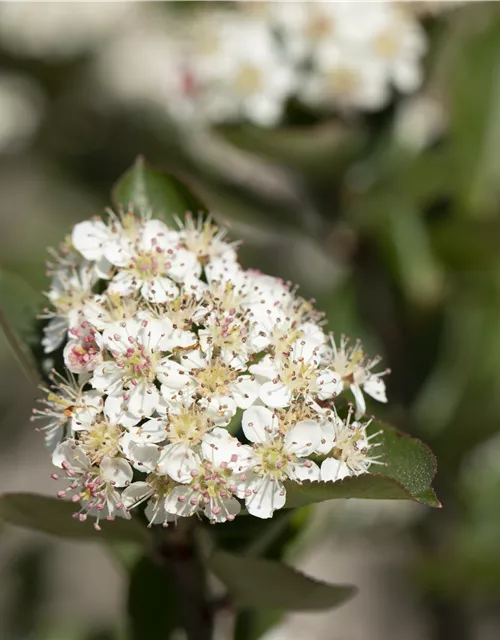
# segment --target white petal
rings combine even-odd
[[[363,393],[358,385],[354,384],[350,384],[350,389],[355,399],[356,405],[356,411],[355,415],[357,419],[365,413],[366,409],[366,405]]]
[[[321,481],[334,481],[340,480],[346,477],[351,475],[350,471],[346,464],[342,461],[332,458],[328,458],[323,461],[321,468]]]
[[[186,386],[191,380],[191,378],[188,374],[185,368],[173,360],[165,359],[159,362],[157,368],[157,376],[159,381],[170,391],[174,390],[175,391],[179,390]]]
[[[305,481],[320,481],[320,469],[315,462],[308,460],[302,460],[298,459],[292,466],[288,474],[292,480]]]
[[[144,513],[150,524],[162,524],[166,522],[172,522],[176,520],[175,516],[165,511],[165,501],[164,497],[159,499],[152,499],[149,501]]]
[[[325,400],[334,397],[342,392],[343,384],[341,377],[333,371],[324,370],[321,375],[316,378],[315,384],[317,396],[321,400]]]
[[[218,427],[203,436],[201,448],[203,457],[218,467],[224,464],[231,468],[237,463],[240,457],[240,453],[244,453],[246,449],[241,450],[242,446],[238,439],[230,435],[226,429]]]
[[[273,414],[268,408],[259,406],[253,406],[243,412],[242,421],[242,428],[245,436],[250,442],[261,443],[268,441],[277,433],[277,421]]]
[[[133,274],[127,271],[119,271],[110,282],[108,288],[108,293],[117,293],[123,296],[127,296],[135,292],[141,284]]]
[[[165,423],[159,419],[152,419],[147,421],[139,427],[137,427],[133,430],[137,432],[137,439],[143,442],[159,443],[166,439],[166,434]]]
[[[127,486],[131,483],[133,474],[131,467],[126,461],[120,458],[111,458],[105,455],[100,464],[100,469],[103,479],[117,487],[123,487]]]
[[[278,373],[278,369],[274,361],[268,354],[258,363],[250,366],[249,370],[251,374],[267,379],[271,380],[276,377]]]
[[[231,521],[235,516],[239,514],[241,510],[241,506],[238,500],[234,497],[230,497],[219,501],[220,502],[212,501],[204,507],[204,512],[207,518],[212,522],[221,523],[226,522],[229,515]]]
[[[245,498],[245,505],[249,513],[254,516],[261,518],[271,518],[275,510],[282,508],[286,502],[286,491],[283,484],[266,476],[262,477],[256,477],[249,483],[247,491],[252,493]]]
[[[131,509],[148,496],[152,494],[152,489],[146,482],[138,481],[129,485],[122,493],[122,501],[126,509]]]
[[[93,387],[107,394],[118,394],[122,392],[123,386],[122,368],[121,370],[115,362],[110,361],[106,361],[97,366],[90,381]]]
[[[139,422],[140,418],[126,411],[126,405],[121,395],[110,396],[106,398],[104,405],[104,413],[108,420],[111,424],[120,425],[126,429],[134,426]]]
[[[380,402],[387,403],[386,389],[384,381],[379,377],[375,375],[371,375],[368,379],[363,385],[363,390],[369,395],[376,400]]]
[[[333,419],[331,420],[324,420],[319,423],[320,433],[321,435],[319,444],[316,446],[315,451],[316,453],[324,455],[330,452],[334,444],[335,434],[335,427]]]
[[[160,450],[155,444],[138,444],[132,441],[128,449],[128,458],[133,466],[140,471],[150,473],[156,470],[160,455]]]
[[[199,495],[194,492],[189,486],[176,486],[169,494],[165,500],[165,510],[170,513],[183,517],[188,517],[193,515],[197,511],[199,507],[198,503],[192,504],[191,500]]]
[[[201,462],[199,457],[188,445],[181,443],[174,443],[163,447],[158,464],[158,473],[162,475],[168,475],[176,481],[182,483],[190,483],[193,479],[191,472],[199,469]]]
[[[89,221],[85,221],[75,225],[72,232],[71,241],[76,250],[82,254],[85,259],[92,261],[98,260],[103,256],[106,245],[110,242],[112,235],[110,229],[100,220],[93,220]]]
[[[216,397],[209,400],[200,401],[199,405],[206,411],[210,418],[216,426],[223,426],[228,425],[237,412],[237,406],[235,401],[230,397]]]
[[[133,415],[140,417],[148,416],[152,414],[158,405],[159,401],[159,393],[154,384],[141,380],[140,382],[130,388],[128,399],[126,403],[129,412]]]
[[[292,393],[290,389],[282,383],[278,381],[278,382],[269,381],[269,382],[264,383],[260,389],[259,396],[262,401],[268,406],[274,408],[284,408],[290,405],[292,398]]]
[[[64,317],[57,316],[51,319],[48,324],[44,329],[44,335],[42,339],[42,345],[45,353],[50,353],[58,348],[62,343],[66,335],[68,328],[68,320]]]
[[[256,380],[252,380],[252,376],[240,376],[231,388],[232,395],[238,407],[242,409],[245,409],[249,407],[257,400],[261,386]]]
[[[178,297],[179,293],[178,287],[169,278],[161,277],[157,277],[152,280],[144,283],[141,288],[141,292],[142,296],[151,302],[158,303],[164,303]]]
[[[285,439],[285,449],[290,452],[298,456],[303,457],[310,455],[314,451],[321,441],[321,431],[317,422],[310,420],[305,420],[299,422],[290,428],[286,434]]]
[[[67,464],[71,470],[81,473],[85,472],[90,466],[90,462],[84,451],[72,440],[68,440],[58,445],[54,451],[52,457],[52,462],[56,467],[63,468],[63,463]]]
[[[177,239],[177,234],[169,229],[165,223],[157,219],[152,219],[147,221],[144,225],[141,236],[140,245],[141,249],[148,252],[157,247],[164,251],[174,247]]]

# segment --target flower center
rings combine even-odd
[[[355,94],[359,87],[360,82],[359,75],[356,71],[346,68],[338,68],[331,71],[328,75],[328,79],[329,85],[332,91],[341,95],[349,96]]]
[[[284,480],[287,476],[286,470],[289,463],[293,462],[295,456],[285,453],[283,449],[284,444],[282,437],[278,437],[271,441],[259,444],[255,449],[255,454],[259,462],[255,465],[254,469],[260,476],[269,476],[276,480]]]
[[[198,444],[203,436],[212,426],[211,422],[206,415],[199,412],[196,409],[184,410],[179,414],[169,414],[166,429],[169,441],[173,443],[183,443],[188,442],[192,444]]]
[[[247,95],[259,92],[262,88],[262,76],[261,71],[258,67],[251,65],[244,65],[239,71],[234,80],[234,88],[237,93]]]
[[[165,274],[166,266],[165,260],[160,254],[160,252],[154,253],[149,253],[145,252],[139,254],[133,258],[129,268],[140,280],[147,281]]]
[[[385,33],[377,37],[373,45],[375,53],[380,56],[384,58],[391,59],[395,58],[399,48],[397,39],[394,35],[389,33]]]
[[[280,373],[280,379],[287,388],[294,392],[304,393],[308,390],[311,384],[313,375],[316,369],[311,365],[299,360],[300,361],[285,362],[281,368]]]
[[[196,378],[199,384],[199,392],[202,397],[208,397],[217,392],[219,395],[223,395],[226,388],[236,380],[238,376],[238,372],[222,362],[217,360],[211,362],[210,366],[205,369],[199,370],[196,374]]]
[[[133,381],[139,379],[145,380],[152,383],[156,377],[156,366],[157,354],[147,351],[143,345],[138,345],[129,347],[123,357],[117,361],[117,365],[123,369],[125,378]]]
[[[115,457],[119,452],[119,440],[122,435],[122,430],[120,426],[110,424],[105,421],[97,422],[87,431],[81,431],[80,445],[85,452],[90,458],[93,464],[98,464],[104,456]]]

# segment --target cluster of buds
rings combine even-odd
[[[46,421],[42,428],[59,472],[53,476],[70,484],[58,494],[80,504],[76,518],[96,517],[95,526],[99,528],[99,518],[130,517],[130,512],[143,503],[150,525],[202,513],[212,522],[232,521],[244,505],[249,514],[266,519],[286,504],[287,484],[308,481],[333,481],[368,472],[372,464],[380,464],[365,422],[360,421],[365,411],[365,394],[385,403],[384,372],[372,372],[378,360],[367,360],[358,341],[352,347],[343,337],[339,345],[323,329],[323,316],[287,282],[238,265],[235,243],[227,242],[226,233],[209,219],[193,219],[189,214],[176,230],[147,215],[124,211],[77,224],[59,252],[53,252],[49,270],[52,278],[43,344],[46,353],[60,352],[66,368],[64,374],[54,372],[33,418]],[[338,415],[335,399],[349,389],[356,401],[344,420]]]

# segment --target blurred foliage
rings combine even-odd
[[[406,534],[418,545],[419,562],[412,575],[414,591],[426,606],[433,622],[433,638],[473,639],[479,601],[492,609],[496,635],[500,635],[500,480],[500,453],[495,445],[500,428],[500,91],[500,9],[495,2],[469,2],[429,22],[428,81],[421,92],[442,104],[447,122],[443,131],[414,148],[401,143],[393,124],[400,105],[395,103],[381,113],[363,117],[340,116],[312,122],[291,105],[281,129],[264,132],[248,125],[225,127],[208,135],[170,123],[157,106],[115,103],[91,88],[88,53],[65,59],[42,59],[0,48],[1,68],[31,77],[43,92],[45,105],[39,131],[23,148],[0,150],[0,185],[5,192],[0,217],[1,267],[24,276],[37,291],[45,285],[41,268],[46,244],[56,243],[73,222],[100,212],[108,203],[108,188],[141,152],[156,167],[171,171],[188,180],[218,217],[232,225],[234,236],[246,239],[241,251],[244,263],[301,283],[304,295],[316,296],[331,329],[363,338],[369,351],[379,351],[393,371],[388,379],[390,403],[383,418],[428,442],[440,462],[435,484],[444,510],[422,510],[419,518],[408,521]],[[34,583],[11,591],[21,604],[14,606],[9,624],[18,638],[27,638],[36,623],[42,590]],[[238,533],[236,520],[218,540],[230,552],[246,548],[255,532]],[[238,638],[254,638],[273,620],[251,621],[242,614],[237,621]],[[6,374],[0,407],[25,402],[23,394]],[[282,550],[301,528],[287,521],[275,535]],[[25,576],[20,568],[7,567],[3,576]],[[276,556],[272,533],[268,557]],[[57,638],[42,630],[37,637]],[[27,613],[17,620],[17,606]],[[35,569],[41,577],[42,562]]]

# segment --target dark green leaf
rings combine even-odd
[[[147,539],[147,528],[134,519],[128,520],[118,518],[112,522],[108,522],[104,519],[99,522],[103,530],[97,532],[93,526],[94,519],[90,518],[85,522],[80,522],[72,517],[79,507],[73,503],[41,495],[26,493],[8,493],[0,496],[0,519],[10,524],[31,529],[65,538],[93,540],[97,542],[118,541],[125,541],[145,543]]]
[[[232,601],[241,608],[280,609],[292,611],[323,610],[339,606],[355,595],[356,587],[332,585],[313,579],[292,568],[274,561],[238,555],[218,550],[209,556],[207,563],[208,567],[225,586]]]
[[[14,274],[0,270],[0,327],[4,332],[7,339],[26,375],[36,383],[40,381],[37,363],[33,351],[37,346],[38,339],[36,333],[37,316],[42,307],[42,298],[21,278]]]
[[[204,206],[190,191],[186,185],[177,178],[148,167],[143,158],[139,157],[132,168],[120,179],[113,189],[113,199],[116,204],[127,208],[131,206],[136,210],[151,212],[153,216],[162,218],[168,225],[175,225],[175,215],[182,219],[189,210],[194,214],[207,211]]]
[[[377,438],[382,444],[374,450],[383,456],[382,460],[386,463],[386,467],[379,465],[371,467],[378,473],[349,477],[336,482],[305,482],[301,487],[293,482],[287,482],[287,507],[298,507],[313,503],[333,499],[358,498],[369,499],[393,499],[412,500],[436,507],[440,504],[430,486],[436,471],[436,460],[429,448],[420,441],[402,433],[391,427],[377,423],[371,423],[369,430],[371,434],[383,428],[383,433]]]

